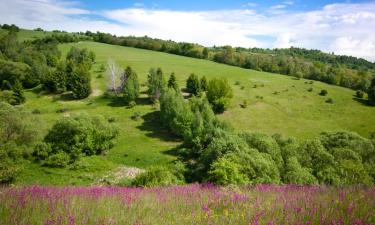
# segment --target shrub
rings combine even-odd
[[[39,161],[46,160],[48,158],[52,151],[51,146],[49,144],[42,142],[40,143],[38,143],[34,148],[34,150],[32,154],[35,158],[37,160],[41,160]]]
[[[221,113],[225,111],[229,105],[230,101],[230,100],[233,96],[232,90],[227,80],[223,78],[215,78],[209,82],[207,92],[207,98],[211,105],[212,105],[214,112],[219,113]]]
[[[328,94],[328,91],[324,89],[320,91],[322,92],[318,93],[320,94],[318,95],[325,96]]]
[[[114,117],[109,117],[108,120],[109,123],[113,123],[116,122],[116,118]]]
[[[193,73],[193,74],[190,75],[187,80],[186,85],[187,92],[192,93],[190,94],[196,95],[201,91],[200,82],[198,76]]]
[[[41,114],[41,111],[38,109],[34,109],[32,112],[32,114]]]
[[[334,102],[332,98],[329,98],[324,102],[328,103],[333,104]]]
[[[224,157],[223,157],[211,164],[211,168],[208,174],[208,181],[210,181],[220,185],[237,184],[245,184],[249,183],[249,180],[247,176],[240,171],[241,167],[237,164],[230,161]]]
[[[309,92],[312,92],[313,90],[313,88],[311,87],[310,88],[309,87],[307,91]]]
[[[63,152],[58,152],[58,153],[50,155],[43,163],[44,166],[50,167],[63,168],[67,166],[70,162],[70,157],[67,153]]]
[[[135,112],[131,117],[131,119],[136,121],[140,119],[141,117],[141,113],[139,112]]]
[[[241,82],[237,81],[236,80],[235,85],[240,85],[240,83]]]
[[[164,186],[180,184],[184,183],[183,182],[177,178],[174,174],[164,167],[156,166],[158,167],[152,167],[147,170],[147,171],[136,176],[132,183],[133,186],[142,187],[147,187]]]
[[[202,91],[207,91],[208,83],[208,82],[205,76],[203,76],[200,81],[200,86]]]
[[[128,103],[128,107],[131,108],[133,108],[137,105],[135,101],[132,101]]]
[[[82,155],[89,155],[100,154],[104,151],[110,149],[113,145],[111,140],[117,135],[117,129],[116,129],[101,117],[95,116],[89,116],[79,115],[81,116],[70,117],[61,119],[56,122],[46,136],[44,140],[45,143],[51,146],[51,150],[49,156],[61,153],[62,152],[66,153],[70,158],[69,162],[73,162]],[[65,155],[61,154],[51,158],[48,164],[49,166],[53,165],[52,161],[56,160],[65,159]]]
[[[364,96],[364,92],[360,90],[357,90],[355,96],[358,98],[363,98]]]
[[[242,108],[247,108],[248,106],[248,101],[246,100],[245,99],[241,105]]]

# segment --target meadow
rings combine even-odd
[[[375,189],[357,186],[341,188],[322,186],[300,186],[286,185],[282,186],[270,185],[246,186],[234,188],[228,188],[219,187],[208,184],[190,184],[190,185],[148,189],[109,187],[47,187],[37,186],[4,188],[0,188],[0,224],[43,224],[47,225],[62,224],[134,224],[262,224],[305,224],[309,225],[318,224],[353,224],[362,225],[375,223]]]
[[[146,88],[143,84],[141,88],[143,92],[137,102],[137,106],[129,108],[122,103],[103,96],[107,86],[106,73],[99,70],[102,64],[106,65],[108,59],[113,59],[123,68],[130,65],[137,73],[141,83],[145,84],[148,71],[151,67],[162,67],[166,78],[170,73],[175,72],[180,89],[185,87],[185,82],[188,76],[192,73],[211,79],[215,77],[226,77],[234,90],[234,97],[228,110],[219,116],[223,120],[229,121],[236,130],[255,132],[261,132],[269,134],[279,133],[286,137],[294,137],[300,140],[313,137],[324,131],[332,131],[343,130],[354,131],[367,138],[375,129],[375,109],[366,105],[354,97],[354,91],[352,90],[319,82],[293,78],[286,76],[249,70],[198,59],[139,49],[104,44],[92,42],[80,42],[58,45],[64,56],[72,46],[89,49],[96,53],[96,62],[92,70],[92,81],[93,93],[89,98],[82,100],[71,100],[64,95],[46,95],[38,88],[27,91],[25,107],[31,111],[37,109],[41,112],[37,116],[43,121],[38,128],[45,134],[56,120],[65,116],[82,113],[103,115],[104,117],[113,119],[120,130],[120,135],[116,138],[114,148],[105,155],[99,156],[86,157],[81,160],[82,168],[73,170],[67,168],[63,169],[42,167],[30,162],[24,164],[21,174],[14,180],[18,184],[48,184],[59,185],[64,184],[83,185],[92,184],[104,177],[128,167],[145,168],[151,165],[166,165],[176,158],[172,151],[182,142],[168,132],[159,121],[157,109],[150,102],[145,94]],[[24,36],[21,32],[21,39],[33,37],[32,32],[26,32]],[[323,97],[318,94],[323,89],[327,89],[328,95]],[[328,98],[333,98],[334,104],[325,103]],[[240,106],[245,100],[249,105],[245,108]],[[131,119],[134,114],[140,115],[138,120]]]

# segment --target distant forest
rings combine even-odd
[[[158,39],[147,37],[136,37],[132,36],[122,37],[118,37],[114,35],[99,32],[95,33],[88,31],[85,33],[79,33],[90,37],[97,42],[139,48],[163,52],[196,58],[212,60],[217,62],[249,69],[293,76],[297,78],[305,78],[324,82],[330,84],[337,85],[357,90],[366,91],[370,85],[370,82],[375,73],[375,64],[364,59],[348,56],[341,56],[332,54],[328,54],[318,50],[311,50],[293,47],[286,49],[237,48],[229,46],[215,47],[206,47],[197,44]]]

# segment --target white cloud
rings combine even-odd
[[[234,46],[253,47],[287,47],[294,46],[318,49],[339,54],[346,54],[364,58],[375,61],[375,3],[349,4],[336,4],[328,5],[320,10],[296,13],[292,13],[285,11],[281,14],[263,14],[249,9],[209,11],[180,11],[139,8],[132,8],[101,11],[90,11],[83,9],[73,2],[63,2],[59,0],[14,0],[1,2],[0,15],[0,23],[14,23],[26,28],[33,28],[40,27],[51,30],[55,29],[71,31],[83,31],[87,30],[107,32],[119,35],[147,35],[153,37],[198,43],[209,46],[214,45],[224,45],[229,44]],[[272,10],[284,10],[293,1],[286,1],[279,6],[274,6]]]

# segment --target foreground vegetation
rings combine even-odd
[[[362,225],[375,223],[374,198],[375,188],[357,187],[338,188],[321,186],[279,186],[271,185],[245,186],[234,189],[217,187],[210,185],[193,185],[147,189],[103,187],[44,187],[36,186],[30,187],[0,188],[0,224],[7,224],[146,224],[315,224],[355,224]]]

